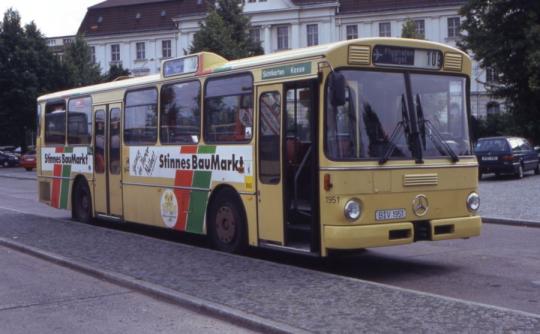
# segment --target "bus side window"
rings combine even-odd
[[[65,101],[60,101],[56,102],[47,104],[45,109],[45,145],[65,145],[66,133],[66,106]]]
[[[91,101],[91,97],[83,97],[85,98],[70,99],[68,106],[68,127],[67,131],[68,135],[68,144],[83,144],[90,145],[92,134]]]
[[[253,81],[250,74],[240,75],[209,79],[205,91],[205,123],[204,130],[205,140],[210,143],[243,142],[249,142],[253,134]]]
[[[157,141],[157,89],[153,88],[144,89],[127,92],[125,100],[124,142],[129,145],[154,145]]]
[[[200,81],[191,81],[189,82],[179,83],[163,86],[161,91],[160,128],[160,139],[162,144],[196,144],[199,142],[200,130]]]

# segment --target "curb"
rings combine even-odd
[[[33,180],[33,181],[37,180],[37,177],[26,177],[24,176],[8,175],[3,174],[5,175],[0,174],[0,177],[5,178],[15,179],[24,180]]]
[[[220,304],[208,301],[151,283],[140,280],[123,274],[117,273],[102,269],[98,269],[86,264],[80,263],[58,255],[0,237],[0,245],[47,261],[91,276],[144,294],[154,298],[214,317],[245,328],[266,333],[286,334],[293,333],[310,333],[307,331],[270,320],[225,306]]]
[[[486,217],[482,217],[482,222],[484,223],[502,225],[512,226],[527,227],[536,228],[540,228],[540,222],[527,220],[517,220],[501,218]]]

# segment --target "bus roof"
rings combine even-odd
[[[459,53],[466,57],[468,56],[462,51],[440,43],[412,39],[392,38],[363,38],[343,41],[303,48],[229,61],[223,59],[222,63],[214,63],[199,74],[205,74],[238,70],[245,68],[256,67],[308,58],[324,57],[333,51],[352,44],[364,43],[370,45],[383,42],[388,44],[415,47],[436,47],[443,50]],[[142,77],[138,77],[72,89],[53,93],[38,97],[38,102],[42,102],[48,100],[62,99],[68,97],[83,96],[97,92],[156,83],[163,79],[164,80],[174,79],[174,77],[164,79],[160,74],[155,74]],[[220,56],[207,52],[197,54],[203,57],[206,55]]]

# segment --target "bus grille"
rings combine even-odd
[[[353,45],[349,46],[349,55],[348,60],[349,64],[362,65],[368,65],[371,63],[370,58],[371,52],[371,48],[368,46]]]
[[[406,186],[434,186],[438,185],[438,174],[414,174],[410,175],[404,175],[403,180],[403,185]]]
[[[462,59],[463,59],[462,55],[454,53],[446,53],[444,60],[444,70],[453,71],[461,71],[462,69]]]

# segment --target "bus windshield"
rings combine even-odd
[[[466,77],[445,75],[353,70],[338,71],[344,75],[347,83],[346,94],[346,103],[342,106],[334,107],[328,101],[326,117],[326,151],[328,158],[336,160],[381,159],[388,154],[390,159],[404,159],[419,158],[413,156],[415,151],[414,146],[420,146],[422,158],[470,155],[470,146],[466,107]]]

